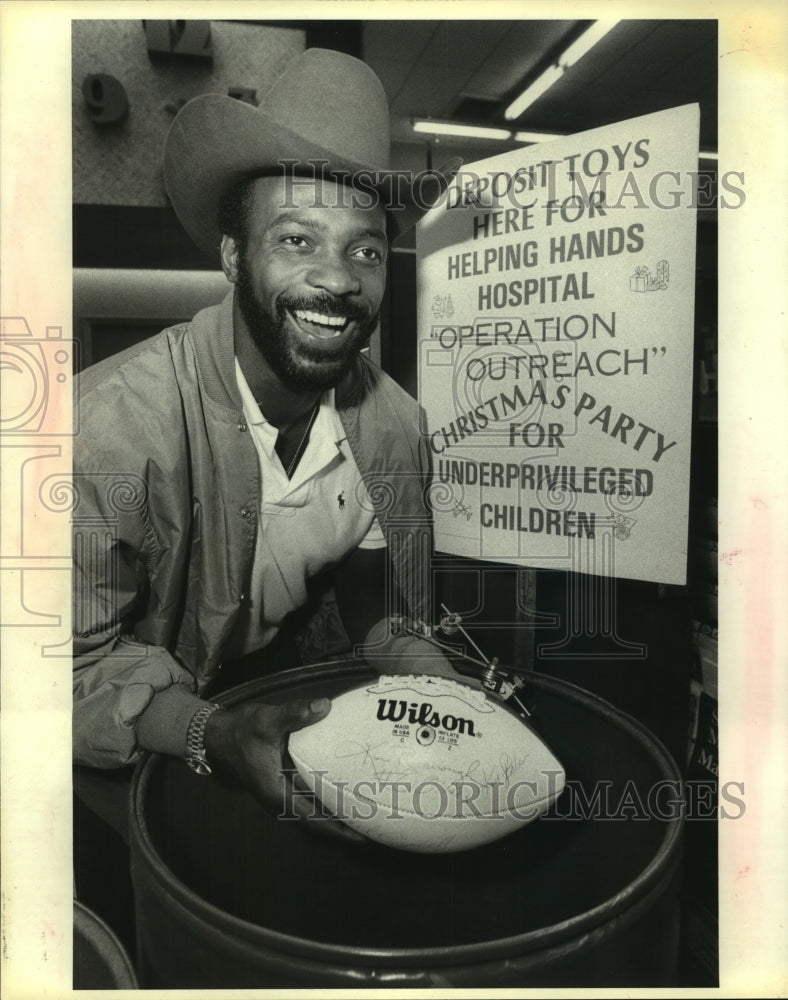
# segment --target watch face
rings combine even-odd
[[[196,773],[200,775],[211,775],[211,769],[206,760],[196,756],[191,755],[186,758],[187,765]]]

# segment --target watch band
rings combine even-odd
[[[200,775],[210,775],[212,771],[207,759],[204,743],[205,731],[208,719],[218,710],[222,710],[223,706],[215,703],[208,703],[200,708],[192,718],[187,731],[187,748],[186,763],[194,772]]]

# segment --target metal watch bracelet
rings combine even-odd
[[[216,710],[222,710],[223,706],[215,703],[208,703],[200,708],[192,718],[187,731],[187,746],[186,763],[194,772],[200,775],[210,775],[212,771],[207,759],[204,742],[205,731],[208,720]]]

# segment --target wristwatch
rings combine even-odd
[[[205,732],[208,719],[218,710],[222,710],[223,706],[215,703],[208,703],[200,708],[192,718],[187,731],[187,748],[186,763],[194,772],[200,775],[210,775],[212,770],[207,760],[204,742]]]

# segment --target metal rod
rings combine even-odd
[[[407,627],[405,630],[412,635],[417,636],[442,649],[469,662],[476,664],[483,667],[490,667],[489,661],[481,661],[469,656],[465,653],[459,653],[457,649],[434,638],[434,636],[424,636]]]
[[[458,626],[459,630],[466,639],[474,648],[484,661],[486,666],[491,667],[492,665],[483,652],[467,633],[460,623]],[[441,602],[441,607],[447,614],[451,614],[448,608]]]

